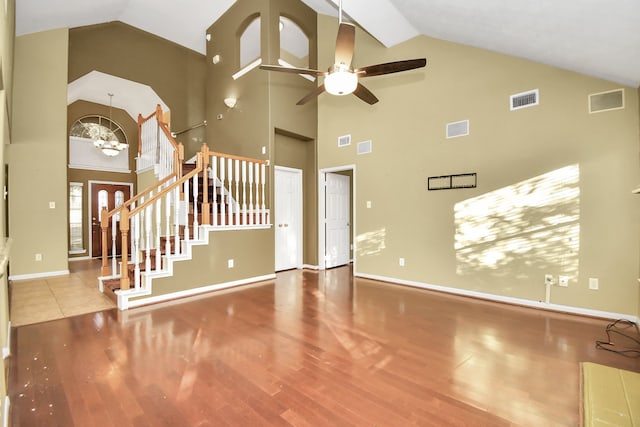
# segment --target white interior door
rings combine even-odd
[[[278,271],[302,267],[302,170],[276,166],[274,171],[275,177],[274,185],[275,197],[274,215],[275,219],[275,270]]]
[[[326,268],[334,267],[350,263],[350,176],[333,173],[326,173],[325,199],[326,217],[326,240],[325,263]]]

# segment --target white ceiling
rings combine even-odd
[[[605,79],[634,87],[640,86],[640,0],[412,0],[343,0],[344,12],[387,47],[392,46],[420,34],[516,56]],[[16,31],[18,35],[62,27],[74,27],[118,20],[168,39],[205,54],[205,32],[236,0],[45,0],[17,0]],[[319,13],[337,16],[337,0],[301,0]]]

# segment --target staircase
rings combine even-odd
[[[139,117],[140,138],[138,160],[147,167],[153,167],[159,180],[110,212],[104,210],[101,216],[102,240],[102,267],[99,289],[114,299],[121,310],[136,306],[201,292],[210,287],[195,279],[192,287],[183,276],[175,290],[167,289],[166,281],[161,295],[154,293],[153,280],[170,277],[174,274],[174,262],[190,262],[195,247],[211,244],[210,232],[270,229],[270,213],[266,206],[266,161],[213,152],[204,144],[192,164],[184,163],[184,153],[181,145],[175,142],[166,124],[161,120],[162,112],[158,106],[158,111],[146,118]],[[267,277],[261,274],[257,277],[238,277],[231,281],[231,285]],[[122,249],[120,260],[116,256],[108,257],[110,243],[114,255],[118,240]],[[111,236],[106,235],[111,221]],[[220,287],[215,278],[210,279]],[[189,268],[198,269],[198,264]]]

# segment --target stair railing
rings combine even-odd
[[[182,255],[184,242],[200,239],[201,225],[229,228],[267,226],[270,222],[270,214],[266,206],[266,161],[213,152],[204,144],[196,156],[196,167],[181,177],[171,174],[124,203],[120,207],[109,212],[104,209],[101,216],[102,238],[102,276],[120,277],[120,290],[130,289],[129,266],[130,261],[134,272],[133,288],[138,289],[141,285],[141,271],[163,270],[162,258],[171,255]],[[118,222],[120,231],[121,264],[118,272],[116,256]],[[110,221],[112,225],[111,240],[112,244],[111,269],[108,262],[108,227]]]
[[[197,238],[197,205],[189,206],[185,201],[184,194],[188,194],[192,188],[197,200],[198,176],[203,169],[202,154],[198,153],[196,161],[196,168],[181,177],[170,175],[126,202],[121,206],[109,212],[104,209],[101,218],[102,240],[102,276],[120,276],[120,290],[130,289],[130,281],[128,273],[129,251],[131,249],[131,261],[134,267],[134,287],[139,289],[142,258],[144,256],[144,271],[159,270],[161,265],[160,243],[164,225],[165,247],[165,255],[181,253],[180,234],[183,233],[183,240],[187,241],[191,238]],[[107,236],[109,221],[112,225],[112,264],[109,270]],[[121,266],[118,272],[116,261],[116,243],[118,222],[119,224],[121,256]],[[192,224],[187,223],[188,213],[191,209],[196,211],[196,218]],[[151,257],[155,257],[155,265],[151,265]],[[174,244],[171,245],[170,236],[174,238]],[[165,216],[161,215],[163,205]],[[190,233],[190,226],[194,233]]]
[[[168,125],[164,120],[164,113],[160,105],[157,105],[156,110],[149,117],[138,116],[139,137],[137,163],[136,170],[140,172],[154,167],[155,175],[161,179],[175,172],[177,177],[181,175],[181,167],[184,156],[183,151],[180,162],[176,162],[174,154],[177,150],[182,150],[181,145],[176,142],[172,135]]]

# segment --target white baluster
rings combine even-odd
[[[193,239],[198,241],[199,237],[199,231],[198,210],[197,206],[198,194],[198,174],[193,176],[193,218],[194,216],[193,223]]]
[[[112,244],[112,270],[113,274],[116,274],[117,269],[116,268],[116,247],[117,241],[116,243],[117,235],[117,227],[116,229],[117,223],[117,214],[114,214],[111,219],[112,225],[111,224]]]
[[[151,262],[150,257],[151,249],[151,242],[152,224],[153,212],[152,208],[154,203],[150,203],[145,210],[145,264],[145,272],[149,272],[151,269]]]
[[[212,195],[212,225],[217,227],[218,223],[218,219],[217,186],[217,156],[211,156],[211,167],[212,171],[211,176],[213,182]]]
[[[142,211],[140,211],[135,217],[134,221],[136,230],[135,235],[135,250],[132,258],[134,265],[134,286],[136,289],[140,287],[140,255],[141,249],[140,245],[141,229]],[[144,204],[144,197],[142,197],[139,203]]]
[[[233,208],[232,210],[233,204],[231,198],[232,192],[231,194],[232,189],[233,169],[233,160],[230,158],[228,158],[228,183],[227,187],[228,197],[228,225],[233,225]]]
[[[261,207],[262,215],[262,219],[261,224],[265,224],[267,223],[266,216],[266,210],[265,189],[265,176],[266,168],[265,164],[261,164],[261,189],[262,203]]]
[[[254,165],[251,161],[249,164],[248,172],[249,172],[248,176],[249,198],[249,224],[253,224],[254,222],[254,215],[253,192],[253,173]]]
[[[190,240],[189,229],[189,222],[188,218],[189,210],[189,204],[188,200],[189,194],[189,180],[186,180],[183,185],[183,193],[185,201],[185,210],[186,210],[185,214],[184,235],[183,239],[185,242]]]
[[[255,182],[256,186],[255,193],[256,202],[255,207],[255,219],[256,219],[255,223],[258,224],[260,223],[260,203],[259,205],[260,197],[260,191],[259,193],[260,185],[260,171],[259,164],[255,162]]]
[[[171,192],[168,192],[165,196],[165,256],[171,255],[171,243],[170,228],[171,202],[170,204],[171,198]]]
[[[173,191],[174,209],[174,253],[178,255],[181,253],[180,236],[180,232],[179,230],[180,224],[179,225],[180,212],[179,187],[177,185]]]
[[[221,157],[220,166],[220,184],[221,204],[220,209],[221,207],[220,218],[221,218],[220,225],[224,226],[226,222],[226,207],[225,198],[226,198],[224,185],[225,179],[225,159]]]
[[[156,202],[156,217],[155,248],[155,252],[156,256],[155,261],[155,269],[160,271],[161,265],[161,239],[160,241],[161,232],[162,198],[158,198]]]
[[[240,225],[240,201],[239,192],[240,170],[240,163],[237,158],[235,161],[235,201],[234,205],[235,209],[235,225]]]
[[[247,214],[246,193],[246,189],[247,171],[246,169],[247,163],[244,159],[242,162],[242,224],[245,225],[247,224]]]

